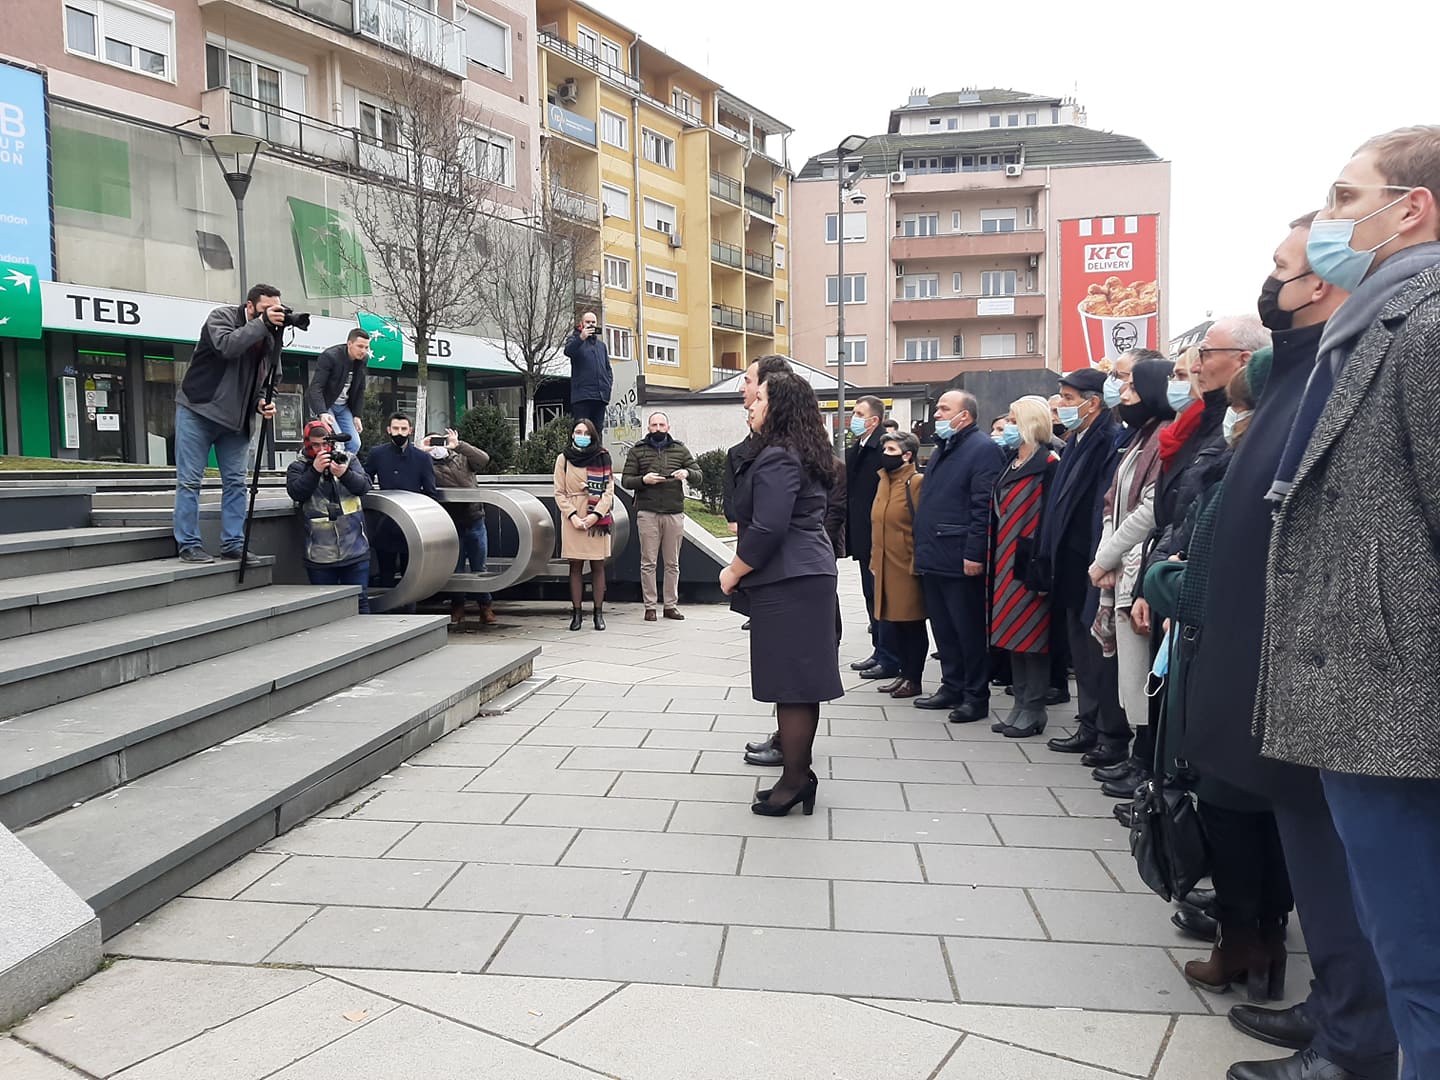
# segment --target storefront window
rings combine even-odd
[[[174,463],[174,422],[176,393],[188,367],[193,349],[191,345],[169,346],[159,342],[144,342],[144,415],[146,439],[146,461],[153,465],[170,465]]]

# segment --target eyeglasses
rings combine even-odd
[[[1242,352],[1246,350],[1235,347],[1200,347],[1195,350],[1198,354],[1202,363],[1209,353],[1237,352]]]
[[[1396,185],[1367,185],[1336,182],[1331,185],[1327,192],[1325,204],[1325,209],[1334,211],[1340,204],[1341,200],[1361,191],[1390,191],[1408,193],[1416,189],[1412,187]]]

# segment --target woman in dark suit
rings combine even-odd
[[[738,540],[734,559],[720,574],[720,586],[727,595],[741,588],[749,603],[752,696],[758,701],[776,703],[783,771],[777,786],[758,793],[753,813],[781,817],[799,803],[807,815],[813,812],[818,783],[810,763],[819,716],[819,702],[843,696],[838,664],[838,636],[833,620],[816,614],[836,609],[836,557],[824,525],[828,491],[835,482],[836,461],[826,438],[814,392],[807,382],[789,373],[769,375],[750,410],[750,427],[760,437],[761,451],[741,479],[735,495]]]

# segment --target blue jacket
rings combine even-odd
[[[427,495],[438,500],[433,461],[429,454],[409,443],[400,451],[391,443],[383,443],[371,448],[366,463],[366,467],[377,488],[410,491]]]
[[[926,466],[923,494],[915,510],[913,526],[915,572],[956,578],[964,575],[964,561],[985,563],[988,549],[991,496],[997,477],[1004,466],[1004,452],[973,424],[944,440],[937,440],[939,447]]]
[[[599,334],[589,339],[582,339],[577,331],[572,333],[564,348],[564,353],[571,361],[570,401],[601,401],[609,404],[613,383],[613,374],[604,341]]]

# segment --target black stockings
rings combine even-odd
[[[787,801],[808,784],[811,776],[813,742],[818,728],[819,703],[777,704],[777,714],[783,765],[782,775],[769,800],[780,804]]]
[[[569,584],[572,607],[577,610],[583,606],[585,560],[569,560]],[[595,560],[590,563],[592,570],[592,593],[595,611],[603,610],[606,587],[606,576],[605,561]]]

